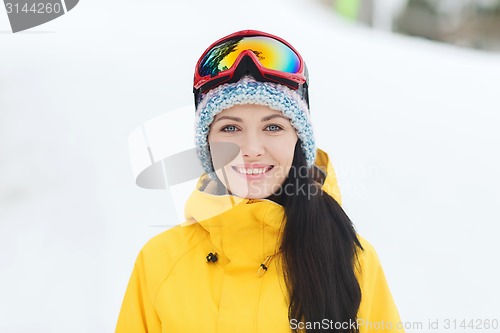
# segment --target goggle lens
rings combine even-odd
[[[221,42],[210,49],[203,58],[198,69],[200,76],[214,76],[223,71],[230,69],[234,64],[239,54],[245,50],[251,50],[256,56],[264,67],[268,69],[295,74],[300,70],[300,60],[296,53],[289,47],[285,44],[273,38],[262,36],[246,36],[244,37],[237,37]]]

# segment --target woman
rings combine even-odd
[[[212,44],[202,55],[196,66],[194,87],[196,111],[196,141],[199,157],[205,171],[186,204],[186,222],[154,237],[145,245],[138,256],[125,296],[116,329],[116,333],[163,332],[256,332],[273,333],[297,331],[318,332],[401,332],[398,313],[387,285],[381,265],[373,247],[356,233],[351,222],[340,206],[341,202],[333,169],[326,153],[316,148],[309,113],[307,70],[299,53],[288,43],[281,38],[258,31],[246,30],[229,35]],[[239,155],[227,159],[227,144],[239,148]]]

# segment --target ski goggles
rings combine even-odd
[[[244,30],[229,35],[217,41],[207,48],[198,61],[195,70],[193,90],[195,94],[195,104],[199,103],[200,95],[224,83],[230,83],[238,81],[243,75],[250,74],[258,81],[271,82],[282,84],[294,90],[298,90],[307,100],[307,68],[299,53],[286,41],[276,36],[255,30]]]

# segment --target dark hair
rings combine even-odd
[[[310,168],[308,173],[296,172],[306,168],[306,158],[300,146],[300,140],[297,140],[291,169],[284,185],[289,189],[271,199],[276,201],[284,207],[285,215],[280,249],[283,256],[283,269],[289,293],[289,319],[307,322],[321,322],[325,319],[337,324],[355,322],[361,299],[361,290],[354,271],[357,260],[357,247],[363,249],[358,239],[352,223],[344,211],[333,197],[321,190],[321,183],[315,182],[313,172],[317,167]],[[358,332],[358,329],[340,328],[334,332]],[[307,332],[327,332],[331,329],[314,329]],[[291,196],[290,189],[295,189]]]

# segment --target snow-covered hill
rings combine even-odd
[[[135,257],[143,244],[171,221],[173,208],[167,191],[142,190],[134,184],[128,153],[128,137],[133,129],[152,118],[192,103],[192,72],[198,56],[215,39],[244,28],[263,30],[286,38],[301,52],[310,69],[311,109],[318,145],[332,156],[342,193],[344,207],[360,233],[376,247],[403,321],[423,323],[424,331],[429,319],[492,319],[500,313],[500,271],[496,243],[500,229],[499,95],[500,56],[476,52],[354,27],[338,20],[313,1],[258,0],[241,4],[226,0],[170,2],[160,1],[84,1],[63,17],[23,33],[10,34],[6,13],[0,11],[0,332],[108,332],[113,330]]]

